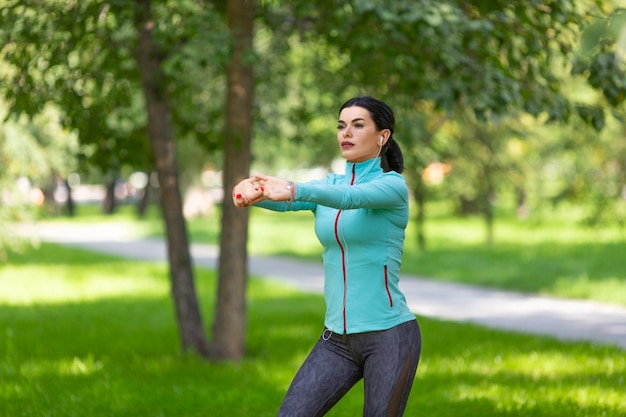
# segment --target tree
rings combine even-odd
[[[524,139],[527,134],[519,121],[511,117],[504,117],[481,122],[476,119],[472,112],[460,112],[447,129],[448,143],[442,146],[446,160],[452,167],[451,173],[446,181],[450,199],[457,201],[456,208],[459,215],[480,214],[485,222],[485,240],[487,244],[493,244],[496,212],[498,205],[504,205],[507,192],[522,190],[524,174],[516,158],[516,143]]]
[[[74,170],[76,165],[75,156],[78,152],[79,146],[76,136],[62,129],[57,122],[58,112],[51,106],[47,106],[41,114],[29,121],[24,118],[17,121],[8,121],[0,125],[0,228],[0,261],[7,257],[6,249],[19,250],[26,242],[14,229],[13,225],[33,222],[38,209],[33,203],[40,206],[44,204],[42,189],[56,188],[58,179],[67,180],[68,174]],[[39,208],[39,210],[56,209],[56,203],[52,200],[51,207]],[[0,112],[7,113],[3,104]]]
[[[449,120],[450,116],[445,113],[434,109],[432,103],[425,101],[417,101],[413,106],[407,105],[402,105],[396,115],[399,124],[405,132],[401,141],[404,150],[405,168],[405,174],[409,188],[412,192],[417,208],[415,214],[415,221],[417,232],[417,241],[419,249],[424,251],[426,247],[425,223],[426,219],[426,204],[428,200],[428,193],[429,185],[424,177],[431,164],[441,159],[444,152],[437,144],[435,139],[441,129]],[[441,163],[432,165],[432,167],[445,169],[445,165]]]
[[[606,113],[605,109],[618,108],[626,101],[626,47],[623,40],[626,36],[626,8],[616,8],[605,15],[599,15],[588,22],[581,35],[581,47],[579,52],[574,58],[572,74],[584,77],[590,86],[601,93],[605,103],[582,103],[578,106],[578,110],[583,120],[597,130],[601,130],[605,124]]]
[[[206,42],[211,33],[223,34],[218,17],[209,10],[203,11],[196,2],[155,2],[156,6],[149,0],[138,0],[132,3],[114,2],[102,4],[98,2],[63,3],[48,1],[5,1],[2,15],[2,59],[13,67],[7,77],[12,80],[3,86],[3,93],[9,100],[11,116],[18,117],[22,114],[32,117],[39,113],[46,103],[55,103],[63,112],[63,124],[77,133],[82,144],[96,144],[98,150],[91,162],[104,161],[100,165],[105,169],[127,163],[141,169],[146,167],[144,149],[151,149],[161,188],[161,208],[166,229],[172,289],[182,349],[207,356],[209,351],[196,297],[186,227],[183,216],[175,148],[172,102],[178,97],[176,92],[189,90],[186,78],[177,79],[170,76],[185,57],[184,45],[194,34],[205,33],[200,38]],[[183,20],[186,24],[181,26],[192,33],[174,31],[172,20]],[[214,25],[214,32],[204,30],[208,24]]]
[[[254,94],[253,61],[253,38],[254,0],[229,0],[227,6],[227,19],[229,28],[234,38],[233,49],[227,70],[227,94],[225,116],[224,146],[225,150],[223,182],[224,180],[225,202],[223,209],[220,245],[218,294],[214,321],[213,357],[220,359],[241,359],[245,352],[247,260],[248,210],[237,210],[230,202],[230,190],[240,181],[249,175],[251,155],[250,150]]]
[[[208,349],[196,294],[186,226],[183,214],[174,141],[174,131],[170,106],[167,94],[162,85],[163,77],[162,61],[164,57],[163,52],[153,40],[153,29],[156,23],[152,14],[151,0],[136,0],[134,25],[138,35],[137,52],[137,59],[141,77],[147,113],[148,135],[153,153],[161,190],[161,206],[167,233],[168,253],[172,290],[183,351],[192,350],[203,355],[208,355]]]

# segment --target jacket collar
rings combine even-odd
[[[383,172],[381,165],[381,161],[380,157],[376,157],[362,162],[355,163],[347,161],[346,164],[346,170],[345,172],[346,178],[351,179],[354,168],[355,176],[355,183],[360,182],[369,177],[376,176]]]

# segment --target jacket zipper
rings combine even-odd
[[[390,307],[393,307],[393,299],[389,289],[388,280],[388,269],[386,264],[384,267],[384,274],[385,288],[389,299]]]
[[[337,214],[334,225],[334,231],[337,242],[341,251],[342,263],[343,283],[344,287],[343,302],[342,317],[343,315],[343,333],[346,334],[347,332],[346,306],[347,302],[347,271],[346,266],[345,251],[343,246],[341,243],[338,231],[338,224],[339,220],[342,210],[340,209]],[[350,185],[353,186],[355,179],[355,165],[353,165],[352,170],[352,176]]]

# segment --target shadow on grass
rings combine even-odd
[[[171,302],[165,297],[161,299],[111,298],[88,302],[29,306],[0,306],[0,399],[2,416],[101,416],[120,415],[129,416],[166,415],[170,416],[255,415],[255,410],[270,410],[266,415],[273,415],[283,395],[284,381],[276,380],[274,368],[283,366],[275,357],[276,351],[285,359],[289,349],[274,349],[263,340],[253,342],[249,358],[238,364],[209,362],[198,357],[181,355]],[[230,413],[233,408],[239,409],[240,413]]]

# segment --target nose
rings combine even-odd
[[[343,137],[350,137],[351,135],[351,131],[350,126],[345,126],[343,130]]]

